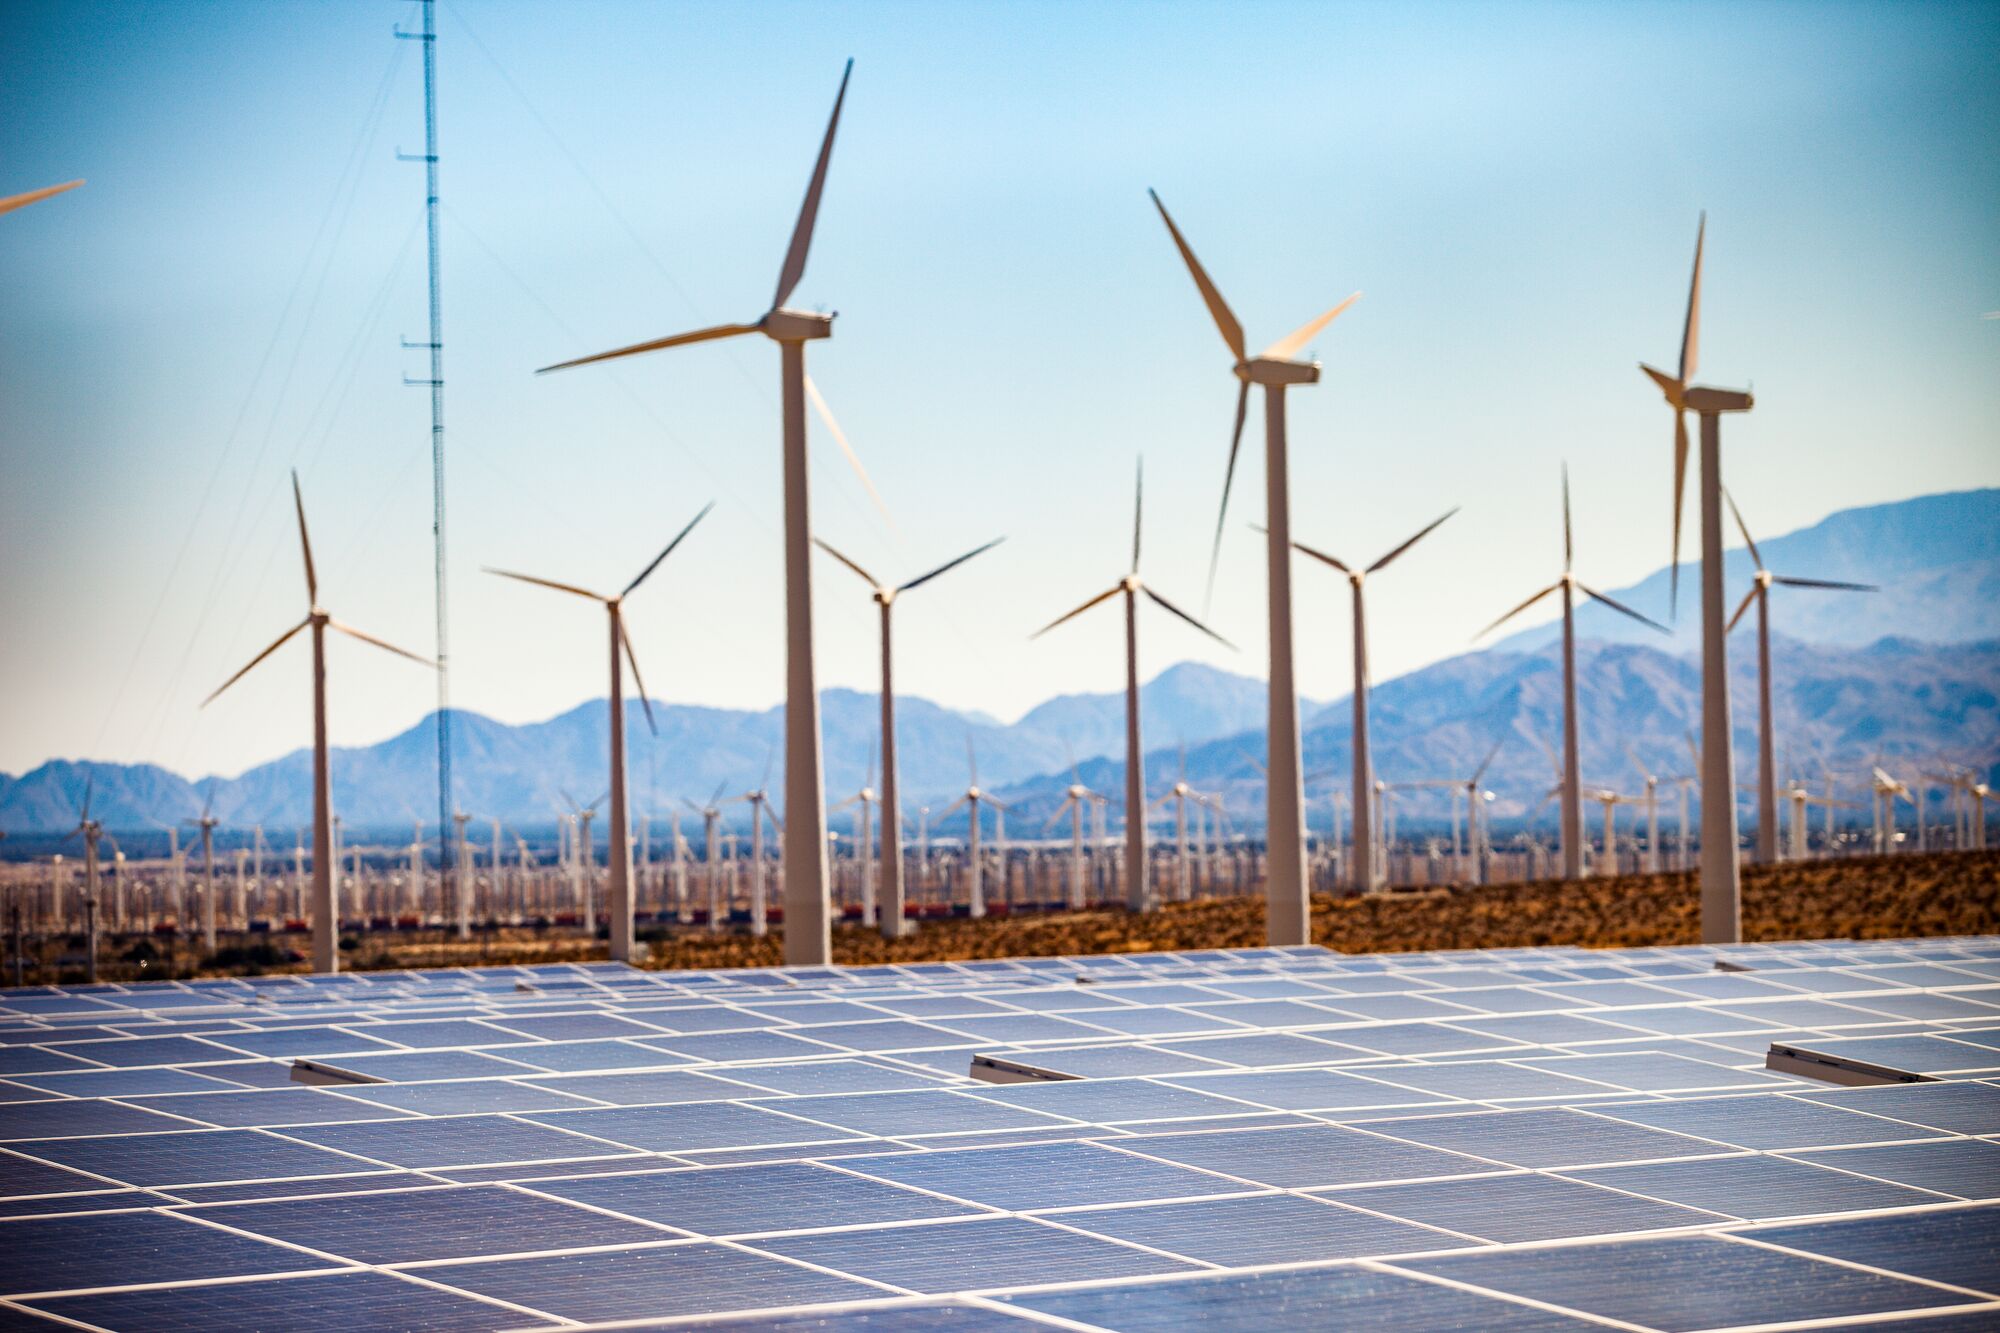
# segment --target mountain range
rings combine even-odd
[[[1780,588],[1773,595],[1775,703],[1784,772],[1817,780],[1824,765],[1855,784],[1879,755],[1910,776],[1949,760],[1988,769],[2000,746],[2000,491],[1983,489],[1839,512],[1811,527],[1758,543],[1767,566],[1778,573],[1881,584],[1880,595],[1835,594]],[[1501,746],[1485,778],[1498,816],[1533,814],[1552,778],[1544,747],[1560,736],[1560,663],[1547,625],[1374,686],[1371,712],[1377,776],[1392,783],[1468,777],[1497,742]],[[1115,797],[1123,775],[1123,694],[1109,693],[1057,696],[1008,725],[905,695],[897,701],[902,775],[909,805],[947,805],[966,784],[970,746],[983,784],[1019,804],[1013,831],[1029,832],[1061,798],[1073,765],[1085,784]],[[1589,605],[1577,613],[1585,782],[1636,789],[1640,764],[1666,778],[1690,770],[1687,734],[1698,725],[1698,668],[1690,613],[1671,640]],[[308,816],[310,752],[301,750],[230,779],[188,780],[154,766],[54,760],[18,777],[0,774],[0,830],[47,835],[73,828],[86,782],[97,818],[114,831],[143,830],[198,815],[206,803],[225,825],[290,829]],[[605,768],[604,700],[594,700],[537,724],[511,725],[462,710],[453,712],[454,766],[462,808],[517,824],[548,825],[559,811],[600,796]],[[1221,792],[1244,824],[1260,800],[1264,682],[1186,662],[1163,672],[1142,688],[1149,790],[1165,790],[1183,770],[1197,788]],[[634,702],[628,705],[631,788],[637,814],[780,783],[783,712],[656,704],[657,737]],[[334,804],[353,828],[406,827],[434,811],[434,716],[381,743],[333,752]],[[875,695],[834,689],[821,696],[828,794],[837,803],[870,780],[877,750]],[[1302,702],[1306,769],[1326,775],[1314,784],[1317,826],[1331,821],[1324,795],[1348,785],[1349,705]],[[1738,769],[1748,776],[1755,756],[1755,668],[1748,635],[1740,631],[1732,668]],[[1663,620],[1667,613],[1667,570],[1611,595]],[[1443,813],[1441,794],[1412,792],[1398,800],[1411,815]],[[1752,566],[1747,550],[1727,557],[1730,589],[1748,589]],[[1693,566],[1683,568],[1683,602],[1695,597]]]

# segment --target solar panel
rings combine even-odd
[[[2000,1311],[1991,1240],[1999,1231],[2000,939],[1596,951],[1556,948],[1370,956],[1264,949],[868,967],[652,973],[599,964],[0,991],[0,1325],[48,1313],[111,1329],[384,1325],[492,1329],[620,1319],[721,1318],[714,1327],[872,1330],[1034,1328],[1046,1315],[1096,1329],[1312,1327],[1667,1328],[1766,1320],[1885,1320],[1942,1332]],[[1774,1042],[1934,1081],[1844,1088],[1764,1067]],[[997,1083],[974,1077],[975,1063],[1045,1069],[1059,1082]],[[300,1059],[337,1081],[313,1087],[290,1080]]]

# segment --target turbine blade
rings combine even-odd
[[[1725,633],[1732,632],[1757,597],[1760,589],[1754,584],[1727,623]]]
[[[715,505],[711,499],[667,545],[641,573],[628,584],[620,594],[621,599],[636,590],[707,515]]]
[[[1590,598],[1630,618],[1645,624],[1665,634],[1672,633],[1666,627],[1619,602],[1580,583],[1576,586]]]
[[[300,533],[306,578],[309,592],[309,603],[317,606],[317,585],[316,574],[303,507],[302,498],[298,476],[295,469],[292,474],[296,513]]]
[[[939,815],[940,820],[959,810],[967,804],[967,798],[961,797],[943,809]]]
[[[968,730],[966,741],[970,782],[973,787],[978,787],[976,753],[972,736]]]
[[[1475,641],[1515,616],[1526,610],[1548,595],[1557,591],[1562,585],[1559,581],[1543,589],[1500,617],[1473,636]]]
[[[1137,477],[1135,484],[1135,508],[1131,573],[1137,574],[1140,562],[1143,504],[1143,456],[1138,460]]]
[[[1292,360],[1305,345],[1327,325],[1358,300],[1362,293],[1356,292],[1333,307],[1272,344],[1261,353],[1262,357],[1280,360]]]
[[[1689,441],[1684,411],[1676,407],[1674,446],[1674,468],[1672,516],[1672,546],[1670,564],[1670,617],[1677,618],[1677,594],[1680,563],[1680,546],[1686,474],[1689,455]]]
[[[1212,602],[1213,587],[1219,562],[1219,550],[1246,418],[1250,383],[1246,378],[1240,382],[1224,484],[1212,546],[1211,559],[1203,604],[1205,615]]]
[[[338,621],[328,620],[330,627],[353,638],[380,648],[435,670],[440,669],[437,662],[396,646]]]
[[[1040,636],[1118,594],[1124,590],[1123,582],[1094,597],[1030,635],[1031,640]]]
[[[896,530],[894,519],[843,431],[833,416],[815,381],[808,375],[805,382],[808,397],[822,421],[841,449],[844,455],[892,532]]]
[[[936,578],[954,568],[993,548],[1005,540],[1004,536],[994,539],[930,571],[904,583],[898,587],[897,592],[908,592]]]
[[[538,586],[579,596],[600,603],[606,603],[609,599],[601,595],[576,586],[515,572],[487,567],[482,567],[483,572]]]
[[[1141,589],[1149,598],[1166,611],[1183,620],[1217,642],[1236,651],[1235,645],[1214,631],[1201,621],[1176,606],[1150,587],[1142,584]]]
[[[1872,592],[1881,590],[1877,586],[1846,582],[1830,581],[1780,576],[1773,576],[1773,582],[1787,586],[1835,590],[1866,591]]]
[[[1485,772],[1503,748],[1506,740],[1504,735],[1496,741],[1491,750],[1475,771],[1470,784],[1476,787]]]
[[[202,701],[198,707],[204,708],[216,698],[272,654],[291,638],[312,622],[309,617],[286,631],[242,668]],[[204,806],[204,817],[208,811]]]
[[[534,373],[544,374],[585,365],[694,343],[742,335],[759,331],[760,324],[726,324],[648,341],[539,368]]]
[[[651,734],[657,737],[658,731],[654,713],[636,658],[635,652],[622,618],[618,622],[620,638],[627,662],[633,674],[634,682],[639,694]]]
[[[1238,363],[1247,360],[1243,333],[1240,325],[1185,240],[1156,192],[1149,189],[1149,193],[1188,269],[1223,338]]]
[[[1684,387],[1696,371],[1699,335],[1701,270],[1705,230],[1705,210],[1700,217],[1679,365],[1679,381]]]
[[[824,187],[836,132],[853,63],[850,57],[843,74],[836,99],[779,277],[772,305],[773,309],[782,308],[803,275]]]
[[[815,537],[812,542],[866,581],[872,589],[878,589],[884,586],[854,561],[837,550],[820,538]]]
[[[1319,560],[1341,572],[1351,574],[1352,570],[1343,562],[1329,554],[1323,552],[1302,542],[1295,541],[1291,544],[1295,550]]]
[[[34,190],[6,198],[0,200],[0,214],[11,212],[75,188],[85,183],[81,178],[66,183]]]
[[[1731,493],[1727,488],[1723,487],[1722,492],[1737,526],[1753,559],[1755,567],[1761,572],[1764,568],[1761,556]]]
[[[1573,537],[1569,486],[1566,461],[1562,468],[1562,487],[1564,550],[1564,570],[1567,575],[1573,568]]]
[[[726,788],[727,783],[726,779],[719,783],[708,804],[712,807],[720,800],[722,793]]]
[[[1365,572],[1370,574],[1380,571],[1455,514],[1461,508],[1455,505],[1452,509],[1369,566]]]

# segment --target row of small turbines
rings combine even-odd
[[[1377,785],[1367,745],[1367,652],[1362,585],[1443,522],[1441,518],[1378,561],[1358,570],[1291,537],[1286,391],[1318,382],[1320,368],[1300,352],[1359,297],[1350,296],[1253,355],[1237,318],[1156,193],[1151,198],[1233,361],[1235,412],[1208,576],[1213,581],[1253,386],[1263,390],[1269,655],[1265,801],[1267,934],[1273,945],[1309,942],[1307,835],[1293,636],[1292,555],[1300,550],[1350,578],[1355,614],[1354,862],[1376,888],[1371,797]],[[782,866],[785,960],[795,965],[830,961],[828,845],[813,637],[813,535],[806,458],[806,408],[821,404],[805,371],[806,344],[832,336],[834,316],[787,306],[804,275],[852,66],[844,72],[768,310],[753,320],[680,333],[544,367],[556,371],[707,341],[761,333],[780,350],[787,633],[785,784]],[[1687,414],[1698,417],[1703,651],[1701,790],[1722,798],[1701,801],[1702,938],[1723,943],[1738,937],[1737,821],[1724,644],[1731,624],[1722,581],[1721,417],[1752,409],[1749,393],[1696,385],[1703,233],[1699,232],[1677,371],[1642,366],[1674,414],[1673,564],[1677,590],[1682,501],[1691,453]],[[293,480],[309,603],[307,615],[216,690],[226,690],[300,632],[310,630],[315,691],[311,916],[315,970],[333,971],[338,964],[326,723],[325,632],[330,629],[429,666],[430,661],[333,619],[320,605],[303,503]],[[623,720],[623,670],[629,665],[649,719],[652,712],[623,623],[623,603],[707,513],[706,508],[616,596],[511,571],[504,576],[599,602],[608,612],[611,688],[608,899],[612,958],[633,956],[633,897]],[[904,891],[896,778],[891,612],[895,599],[990,549],[996,540],[902,584],[887,584],[822,542],[823,549],[867,582],[881,612],[883,827],[876,915],[886,931],[901,929]],[[1049,630],[1113,598],[1122,598],[1126,628],[1125,862],[1145,866],[1147,827],[1137,676],[1137,610],[1142,597],[1212,637],[1221,636],[1144,582],[1138,571],[1142,510],[1136,503],[1132,566],[1118,583],[1050,624]],[[1583,831],[1573,621],[1577,593],[1634,618],[1645,619],[1575,577],[1565,477],[1563,570],[1560,578],[1496,621],[1495,627],[1558,592],[1563,606],[1564,718],[1559,799],[1563,873],[1572,878],[1582,871]],[[1769,700],[1767,598],[1772,586],[1860,587],[1771,575],[1758,559],[1757,582],[1734,617],[1757,605],[1760,631],[1760,841],[1775,837],[1777,801]],[[1132,907],[1148,906],[1145,876],[1128,876]],[[69,187],[0,201],[1,213]],[[759,804],[754,837],[761,838],[768,804]]]

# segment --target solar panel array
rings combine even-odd
[[[721,1328],[907,1330],[1394,1328],[1717,1328],[1813,1321],[1946,1333],[2000,1327],[2000,938],[1598,951],[1557,948],[1368,956],[1278,948],[856,968],[656,973],[599,964],[0,991],[0,1329],[78,1325],[114,1330],[339,1327],[490,1329],[683,1320]],[[1926,1077],[1889,1086],[1839,1087],[1765,1069],[1774,1041]],[[1062,1080],[994,1083],[968,1077],[973,1061],[1063,1074]],[[370,1080],[311,1087],[294,1080],[301,1060],[321,1078]]]

